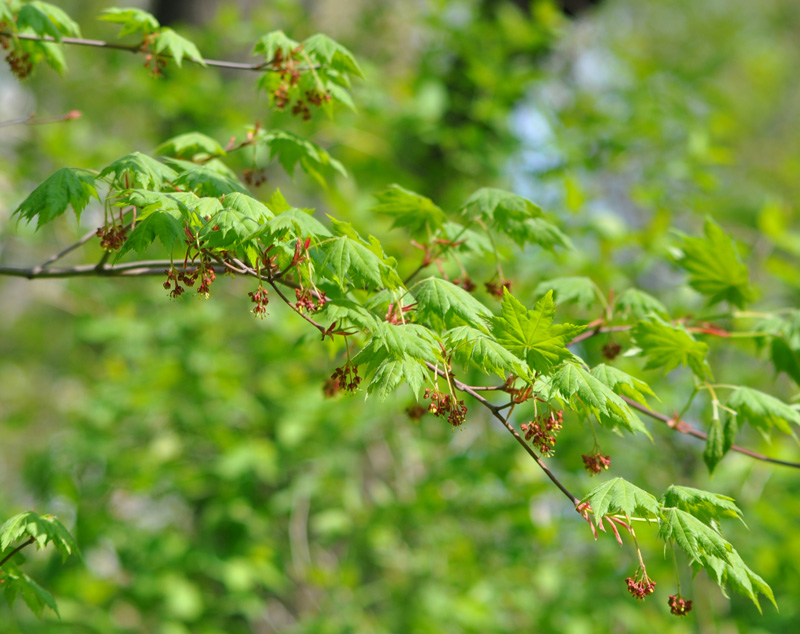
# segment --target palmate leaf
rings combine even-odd
[[[273,130],[259,130],[256,136],[256,142],[267,148],[271,159],[277,159],[288,174],[293,177],[295,168],[299,164],[303,171],[325,186],[323,172],[327,170],[333,170],[346,177],[347,173],[343,165],[320,146],[307,139],[283,130]]]
[[[241,183],[233,172],[222,162],[214,159],[202,165],[196,164],[178,159],[168,158],[166,159],[179,173],[173,184],[180,187],[189,189],[201,196],[218,197],[235,192],[247,193],[246,187]]]
[[[637,378],[632,376],[617,368],[606,364],[600,364],[591,370],[591,375],[599,380],[617,393],[624,395],[646,406],[647,403],[645,395],[649,395],[657,399],[655,394],[647,383]]]
[[[624,400],[619,397],[610,387],[575,363],[566,363],[550,378],[550,388],[569,400],[570,404],[576,408],[582,406],[589,408],[589,413],[595,414],[601,423],[614,427],[621,425],[630,432],[642,432],[649,437],[649,432],[641,421]],[[605,374],[600,374],[601,378],[605,378]]]
[[[104,10],[99,17],[100,20],[116,23],[122,25],[117,37],[123,37],[135,33],[141,33],[143,37],[157,30],[160,26],[158,20],[150,13],[146,11],[134,8],[110,8]]]
[[[459,326],[446,332],[443,338],[447,351],[452,353],[455,360],[466,364],[472,362],[487,373],[494,373],[504,380],[508,374],[514,374],[518,376],[528,376],[530,371],[524,362],[494,340],[490,335],[469,326]]]
[[[224,149],[217,141],[206,135],[199,132],[191,132],[173,137],[163,143],[156,149],[156,153],[179,158],[191,161],[198,158],[206,158],[210,156],[224,156],[226,153]]]
[[[605,515],[621,513],[629,518],[642,514],[647,517],[657,518],[661,511],[660,505],[653,495],[619,477],[604,482],[591,491],[582,501],[590,504],[594,513],[594,520],[597,525]]]
[[[420,322],[433,324],[437,328],[442,325],[446,327],[467,324],[479,329],[485,329],[486,320],[491,317],[491,312],[487,307],[477,300],[465,290],[441,278],[431,277],[416,283],[411,288],[417,301],[417,317]]]
[[[390,275],[391,269],[379,257],[360,241],[347,236],[341,236],[325,241],[320,247],[325,255],[322,267],[329,266],[335,276],[335,280],[344,291],[348,280],[357,287],[367,287],[378,288],[394,278]]]
[[[705,343],[696,341],[681,325],[669,325],[659,317],[654,315],[648,320],[638,322],[632,331],[634,339],[648,359],[645,369],[649,369],[663,367],[665,373],[679,366],[688,365],[698,378],[703,379],[710,377],[711,371],[706,360],[708,347]]]
[[[51,594],[11,562],[7,562],[0,573],[4,595],[9,607],[13,607],[17,597],[21,595],[28,608],[40,619],[46,606],[60,616],[55,600]]]
[[[101,171],[98,178],[107,180],[113,186],[119,189],[161,189],[165,182],[174,180],[177,176],[177,172],[160,162],[147,155],[138,152],[134,152],[115,161]]]
[[[363,74],[352,53],[346,48],[326,35],[319,33],[306,38],[302,44],[304,52],[324,63],[332,69],[341,72],[348,73],[363,78]]]
[[[373,377],[367,387],[370,393],[377,391],[383,398],[392,392],[404,378],[407,381],[417,397],[424,378],[425,369],[423,365],[425,361],[433,363],[437,362],[438,338],[434,333],[420,325],[410,324],[399,326],[380,321],[369,343],[353,357],[352,361],[364,369],[365,375]]]
[[[712,574],[726,596],[725,586],[729,585],[737,592],[751,599],[761,613],[761,608],[758,598],[759,593],[765,595],[777,609],[777,604],[772,590],[765,580],[750,569],[744,562],[736,550],[732,549],[728,557],[727,561],[713,556],[707,556],[703,563],[706,570]]]
[[[62,168],[49,177],[34,190],[19,206],[14,213],[29,221],[37,217],[37,229],[53,220],[64,213],[68,206],[72,207],[78,219],[92,196],[99,199],[95,185],[95,177],[84,170],[72,168]]]
[[[49,3],[37,1],[33,1],[23,5],[17,13],[16,18],[16,31],[23,33],[34,33],[40,35],[50,36],[59,42],[64,35],[80,37],[80,30],[78,24],[61,9]]]
[[[790,424],[800,425],[800,413],[797,409],[770,395],[755,389],[744,387],[737,387],[733,392],[727,402],[727,406],[733,409],[737,412],[740,421],[748,422],[760,431],[769,432],[774,426],[785,433],[793,435],[794,432]]]
[[[615,303],[616,308],[625,315],[631,315],[637,318],[642,319],[646,318],[650,313],[654,313],[662,317],[666,317],[668,313],[665,306],[657,299],[651,295],[638,289],[630,288],[620,294]]]
[[[78,553],[77,545],[69,532],[56,516],[48,515],[41,516],[31,510],[14,516],[10,518],[0,526],[0,556],[15,543],[24,539],[33,538],[39,550],[43,548],[51,542],[66,560],[69,555]]]
[[[685,551],[693,561],[704,563],[709,556],[716,557],[730,564],[730,556],[733,551],[731,544],[716,530],[691,514],[678,508],[664,508],[662,515],[662,521],[659,531],[659,537],[665,541],[673,541]]]
[[[393,220],[393,227],[407,227],[412,234],[418,234],[424,232],[432,232],[442,226],[446,219],[444,212],[428,198],[413,192],[393,183],[384,191],[374,195],[378,202],[370,209],[375,212],[391,216]]]
[[[168,27],[162,27],[155,38],[153,44],[155,53],[160,54],[167,51],[178,67],[181,67],[183,58],[186,57],[202,66],[207,66],[195,44]]]
[[[560,303],[568,303],[573,302],[585,308],[588,308],[598,301],[598,293],[597,288],[590,278],[586,277],[562,277],[560,278],[554,278],[540,283],[534,291],[534,294],[540,296],[545,294],[548,290],[552,290],[554,294],[554,298]]]
[[[256,44],[253,50],[253,55],[263,55],[266,61],[273,60],[278,50],[281,50],[285,57],[288,53],[299,46],[300,43],[290,38],[281,30],[277,30],[264,35]]]
[[[747,267],[743,264],[732,241],[716,223],[707,218],[704,229],[705,238],[684,237],[681,246],[682,254],[677,263],[689,273],[689,283],[692,288],[709,297],[709,303],[727,301],[740,308],[755,298],[755,289],[749,284]]]
[[[265,224],[255,235],[261,235],[267,237],[271,241],[284,238],[289,234],[295,238],[304,239],[311,237],[317,239],[331,238],[331,231],[312,216],[313,211],[290,208],[279,213]]]
[[[461,213],[471,220],[480,219],[483,223],[504,233],[521,246],[530,241],[549,248],[569,245],[569,240],[553,225],[546,220],[542,211],[537,205],[513,193],[497,189],[483,188],[474,193],[466,202]],[[541,231],[541,235],[537,235],[537,229]]]
[[[687,512],[706,523],[723,519],[738,519],[743,521],[743,516],[741,511],[735,503],[733,498],[719,494],[690,487],[671,485],[661,497],[660,502],[664,507],[675,507]]]
[[[510,237],[519,245],[523,245],[526,243],[536,244],[549,251],[554,251],[556,247],[568,250],[572,250],[574,248],[570,239],[553,223],[543,218],[531,218],[526,220],[518,227],[519,231],[515,231]]]
[[[154,211],[138,222],[117,253],[115,258],[115,262],[120,260],[129,251],[136,251],[138,255],[142,256],[149,246],[157,239],[161,242],[168,254],[172,254],[175,245],[186,239],[186,235],[184,230],[185,222],[181,216],[180,212],[172,211]]]
[[[541,373],[549,373],[557,364],[574,357],[565,345],[584,330],[584,326],[568,324],[553,325],[555,307],[551,291],[538,301],[533,311],[527,309],[505,288],[501,308],[501,317],[492,317],[489,322],[496,340],[514,354],[527,362],[531,369]]]

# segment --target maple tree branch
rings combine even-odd
[[[80,118],[81,114],[80,110],[72,110],[62,115],[46,117],[37,117],[33,112],[26,116],[8,120],[0,121],[0,127],[4,127],[21,124],[33,125],[37,125],[68,121]]]
[[[27,541],[21,544],[14,549],[5,557],[0,561],[0,568],[15,555],[24,548],[34,543],[35,541],[34,537],[30,537]]]
[[[0,32],[0,36],[4,36],[27,40],[48,42],[125,51],[137,54],[143,53],[141,44],[128,45],[98,40],[70,37],[63,37],[56,39],[51,36],[5,32]],[[279,70],[270,67],[272,60],[255,64],[209,59],[194,60],[188,57],[183,57],[187,60],[199,65],[237,70],[264,72]],[[166,59],[174,59],[172,55],[159,52],[158,57]],[[298,70],[308,70],[304,66]]]
[[[576,507],[581,501],[566,488],[549,468],[522,437],[509,422],[507,418],[502,416],[500,412],[502,407],[493,405],[470,386],[456,379],[450,375],[450,379],[455,388],[468,394],[488,409],[492,414],[514,437],[517,441],[545,473],[547,476]],[[428,362],[424,362],[428,368],[444,378],[448,378],[448,374],[440,368]]]
[[[684,434],[689,435],[702,440],[707,440],[707,434],[697,429],[693,426],[682,419],[678,419],[656,412],[641,404],[621,394],[621,398],[634,408],[646,415],[662,422],[672,429]],[[800,463],[788,461],[772,458],[751,450],[735,445],[731,445],[731,450],[764,462],[793,468],[800,469]]]

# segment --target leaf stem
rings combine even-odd
[[[34,543],[36,538],[31,537],[25,542],[24,542],[11,551],[7,556],[0,560],[0,568],[7,562],[15,555],[23,549],[28,546]]]

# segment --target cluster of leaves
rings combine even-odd
[[[728,586],[750,598],[760,610],[758,595],[763,594],[775,605],[773,592],[767,583],[748,567],[722,532],[721,521],[725,519],[743,519],[741,511],[730,497],[689,487],[671,485],[659,499],[622,478],[614,478],[604,482],[590,492],[582,501],[583,509],[592,512],[595,526],[604,530],[603,520],[607,519],[611,525],[613,515],[621,515],[630,527],[632,518],[658,524],[658,537],[668,545],[680,547],[688,555],[690,563],[698,570],[704,568],[723,589]]]
[[[21,596],[26,604],[37,616],[41,616],[45,606],[58,613],[56,603],[52,595],[19,568],[26,561],[21,551],[27,546],[35,544],[38,551],[52,543],[65,561],[70,555],[79,554],[73,537],[57,517],[50,515],[39,515],[31,510],[11,517],[0,526],[0,587],[9,605],[13,605],[17,597]]]

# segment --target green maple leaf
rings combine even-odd
[[[707,523],[725,518],[729,518],[743,520],[742,512],[735,503],[733,498],[719,494],[690,487],[671,485],[665,492],[660,501],[664,507],[675,507],[687,512]]]
[[[581,406],[588,408],[588,413],[596,415],[602,424],[612,426],[621,425],[629,431],[634,432],[641,432],[650,437],[648,430],[624,400],[608,385],[602,381],[612,375],[604,372],[598,373],[599,378],[594,376],[576,363],[566,363],[550,378],[550,388],[569,400],[573,407],[577,408]],[[619,382],[619,377],[613,376],[612,384],[616,386]]]
[[[586,327],[570,324],[553,325],[555,306],[551,291],[539,300],[532,311],[526,308],[505,288],[501,308],[501,316],[491,318],[490,323],[496,341],[520,358],[525,360],[533,371],[547,373],[563,361],[574,357],[566,346],[576,335],[583,331]]]
[[[101,20],[110,22],[120,24],[121,28],[118,37],[140,32],[143,37],[155,31],[159,28],[160,24],[156,18],[150,13],[143,10],[132,8],[110,8],[103,11],[99,18]]]
[[[383,214],[391,216],[393,220],[393,227],[406,227],[414,234],[434,231],[443,225],[446,220],[444,212],[430,199],[393,183],[384,191],[374,195],[378,202],[371,210]]]
[[[742,421],[746,421],[764,433],[769,432],[773,426],[786,433],[793,436],[794,432],[789,423],[800,425],[800,413],[797,409],[770,395],[755,389],[744,387],[737,387],[733,392],[727,402],[727,406],[735,410]]]
[[[659,531],[659,537],[666,541],[673,541],[685,551],[693,561],[702,563],[707,561],[707,557],[712,556],[729,563],[731,553],[733,549],[730,543],[716,530],[691,514],[678,508],[663,508],[662,521]]]
[[[315,57],[335,71],[350,73],[356,76],[363,78],[363,74],[352,53],[346,48],[334,40],[323,34],[319,33],[309,37],[302,42],[303,50],[308,54]]]
[[[183,58],[187,57],[202,66],[207,66],[195,44],[168,27],[162,27],[153,41],[154,51],[158,55],[166,50],[173,59],[178,67],[181,67]]]
[[[451,326],[467,324],[479,328],[485,328],[484,324],[487,318],[491,317],[491,311],[484,305],[463,289],[442,278],[431,277],[416,283],[411,288],[417,301],[417,317],[421,322],[435,324],[437,327],[443,325]]]
[[[505,379],[508,374],[514,374],[518,376],[528,376],[530,371],[524,361],[518,358],[497,342],[489,335],[469,326],[460,326],[445,332],[444,339],[446,349],[453,354],[453,359],[466,364],[472,362],[484,371],[497,374],[500,378]]]
[[[653,315],[649,320],[639,322],[631,332],[637,344],[648,358],[645,369],[663,367],[665,373],[679,366],[688,366],[701,380],[711,376],[711,371],[706,360],[708,347],[705,343],[697,341],[681,326],[668,324],[658,316]]]
[[[630,288],[623,292],[616,300],[615,305],[618,310],[624,314],[631,315],[637,318],[642,319],[646,318],[650,313],[654,313],[662,317],[666,317],[668,313],[666,308],[663,303],[651,295],[638,289]]]
[[[222,156],[226,154],[225,150],[217,141],[206,135],[198,132],[192,132],[184,134],[178,135],[164,142],[156,149],[156,153],[184,159],[190,161],[199,157],[206,158],[212,156]]]
[[[681,246],[682,254],[677,263],[689,273],[689,283],[692,288],[709,297],[711,304],[726,300],[741,309],[747,303],[754,300],[756,295],[755,290],[749,283],[748,270],[742,261],[732,241],[716,223],[708,219],[704,228],[705,238],[684,237]]]
[[[567,303],[574,302],[583,307],[588,308],[598,301],[598,291],[596,286],[589,277],[563,277],[549,280],[540,283],[534,291],[534,295],[543,295],[549,290],[553,291],[555,298],[560,303]]]
[[[621,513],[629,518],[643,512],[645,516],[659,517],[661,508],[655,496],[625,480],[618,477],[602,483],[590,492],[582,501],[590,504],[594,513],[595,523],[599,523],[602,518],[609,514]]]
[[[160,189],[166,182],[171,181],[177,177],[177,172],[160,162],[147,155],[138,152],[134,152],[115,161],[101,171],[98,178],[105,179],[110,178],[109,183],[120,189],[133,189],[137,188],[154,189]]]
[[[19,206],[14,213],[29,221],[37,218],[37,229],[63,214],[68,206],[72,207],[78,219],[92,196],[99,199],[95,185],[95,177],[85,171],[71,168],[62,168],[53,174],[36,188]]]

